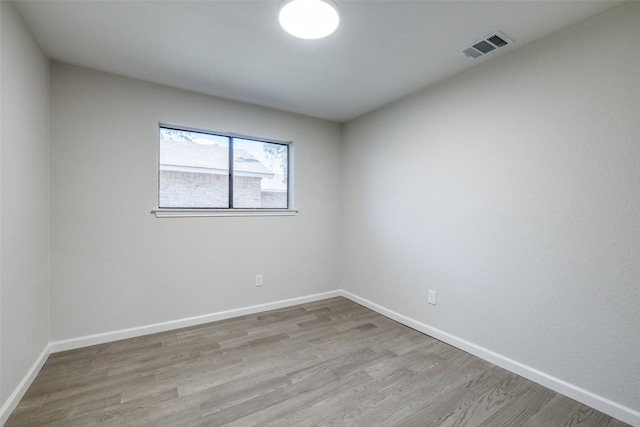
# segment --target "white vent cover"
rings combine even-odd
[[[499,31],[497,31],[477,41],[467,48],[462,51],[466,57],[474,59],[489,53],[495,50],[514,43],[515,42]]]

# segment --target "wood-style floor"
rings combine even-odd
[[[188,328],[52,354],[5,426],[298,426],[338,425],[343,426],[579,426],[615,427],[627,425],[595,410],[382,316],[344,298],[333,298],[317,302]]]

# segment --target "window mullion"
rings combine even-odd
[[[233,199],[234,201],[233,192],[233,180],[234,172],[233,168],[234,164],[234,159],[233,138],[229,136],[229,144],[228,142],[229,150],[229,177],[228,181],[229,185],[229,194],[228,207],[233,209]]]

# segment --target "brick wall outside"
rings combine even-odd
[[[286,192],[266,191],[261,193],[261,208],[287,208],[287,196]]]
[[[261,207],[261,184],[262,178],[258,177],[250,177],[234,176],[234,199],[233,204],[234,208],[257,208]]]
[[[175,171],[160,171],[160,194],[159,207],[188,207],[211,208],[223,208],[228,207],[228,177],[225,175],[192,173]]]
[[[228,179],[227,175],[195,173],[176,171],[160,171],[160,194],[159,207],[166,207],[228,208]],[[236,176],[234,180],[234,208],[282,208],[286,207],[286,192],[261,192],[261,178]]]

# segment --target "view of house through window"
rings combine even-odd
[[[159,208],[215,208],[284,209],[288,208],[288,181],[289,147],[285,144],[165,127],[160,127],[159,138]]]

